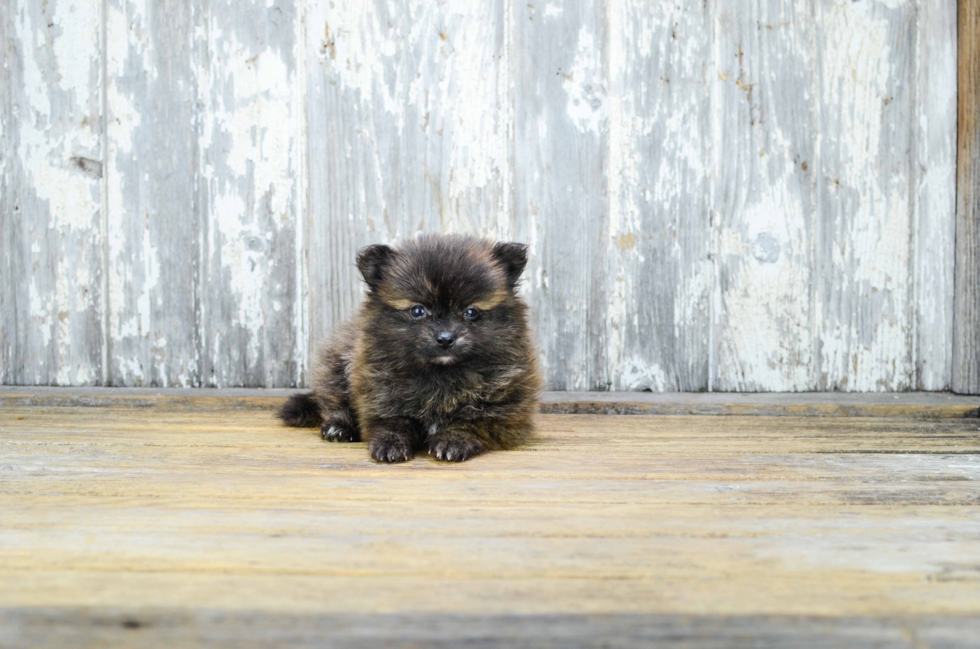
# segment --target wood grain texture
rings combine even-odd
[[[606,260],[610,238],[607,177],[609,126],[607,50],[611,43],[607,28],[607,8],[603,2],[583,0],[557,6],[515,3],[513,16],[512,59],[517,67],[514,83],[514,213],[522,222],[517,236],[529,243],[530,262],[527,271],[526,290],[539,340],[543,379],[551,389],[588,389],[611,386],[613,372],[607,372],[607,306]]]
[[[813,389],[813,316],[810,295],[814,278],[811,245],[816,215],[813,182],[814,147],[816,138],[813,49],[815,38],[811,3],[776,0],[744,7],[723,3],[714,6],[714,76],[711,80],[714,142],[712,209],[715,223],[718,276],[715,303],[715,340],[712,387],[721,391],[792,390]]]
[[[264,3],[126,0],[22,2],[4,0],[4,101],[0,114],[4,244],[0,377],[4,383],[151,386],[294,386],[306,383],[313,346],[357,308],[363,290],[352,261],[358,247],[430,231],[470,233],[530,243],[530,261],[524,283],[548,388],[582,390],[979,390],[976,218],[973,163],[960,163],[959,225],[954,194],[956,20],[951,2],[804,0],[662,4],[641,0],[518,3],[502,0],[323,2],[280,0]],[[961,128],[959,159],[975,160],[973,120]],[[960,57],[968,95],[977,55],[969,38]],[[976,6],[962,1],[964,15],[959,30],[974,29]]]
[[[159,3],[152,0],[108,0],[106,23],[107,70],[107,213],[108,331],[109,385],[198,386],[202,384],[201,333],[201,277],[200,246],[207,213],[199,198],[201,167],[198,120],[199,110],[197,87],[201,62],[207,44],[198,40],[203,11],[196,2]]]
[[[109,228],[111,385],[294,385],[301,381],[306,352],[300,283],[299,244],[300,111],[295,100],[297,11],[289,2],[258,9],[239,3],[109,2],[107,33],[109,57]]]
[[[302,76],[297,66],[299,19],[298,3],[288,0],[262,4],[243,3],[236,0],[212,0],[207,6],[206,26],[208,59],[200,90],[206,106],[202,136],[207,222],[204,245],[203,309],[200,326],[203,339],[203,383],[212,386],[292,386],[302,382],[306,351],[301,289],[300,242],[300,205],[301,149],[304,145],[300,119],[303,97],[296,90]]]
[[[707,190],[709,181],[711,116],[707,77],[713,74],[710,66],[712,25],[708,6],[694,3],[671,4],[632,0],[608,3],[609,96],[608,231],[605,241],[607,268],[599,268],[605,286],[601,312],[590,317],[606,317],[601,343],[607,348],[604,365],[598,372],[603,381],[590,380],[586,385],[617,390],[707,390],[711,337],[712,237]]]
[[[0,78],[3,82],[0,91],[0,211],[0,246],[6,251],[13,249],[12,235],[14,230],[9,223],[11,208],[8,199],[11,180],[8,173],[10,153],[10,142],[9,133],[12,123],[12,110],[13,90],[11,86],[11,70],[14,54],[12,39],[7,35],[12,31],[11,16],[11,0],[0,0]],[[3,319],[3,326],[0,330],[0,383],[5,384],[13,383],[10,376],[10,367],[13,355],[14,340],[10,333],[10,317],[5,315]],[[4,281],[0,286],[0,313],[9,314],[13,308],[13,293]],[[13,276],[13,254],[4,254],[0,260],[0,272],[6,278]]]
[[[915,649],[923,647],[971,648],[971,639],[980,633],[980,621],[961,617],[914,617],[881,619],[872,617],[828,618],[800,616],[618,615],[525,614],[505,615],[417,614],[319,614],[236,612],[209,609],[193,611],[121,608],[93,611],[80,607],[0,609],[0,641],[7,647],[34,647],[45,644],[95,649],[126,640],[139,647],[279,647],[288,642],[290,647],[340,646],[351,649],[412,649],[422,646],[443,649],[458,647],[552,649],[628,649],[639,646],[682,647],[693,649],[745,649],[791,647],[802,649],[867,646],[883,649]]]
[[[956,184],[956,96],[947,89],[955,85],[957,19],[953,2],[919,2],[915,20],[913,63],[914,75],[914,98],[912,120],[912,211],[914,244],[911,277],[915,335],[912,340],[915,363],[915,390],[942,390],[951,387],[953,363],[953,321],[954,293],[947,288],[954,283],[955,223],[950,223],[949,214],[955,214],[956,194],[948,189]]]
[[[685,415],[727,416],[732,415],[754,415],[808,417],[895,417],[933,419],[942,418],[980,418],[980,397],[931,392],[901,393],[732,393],[706,392],[695,393],[615,392],[561,392],[543,392],[540,398],[539,411],[546,414]],[[120,407],[138,409],[189,410],[276,410],[298,390],[234,388],[216,389],[154,388],[55,388],[5,386],[0,391],[0,407]]]
[[[955,301],[952,390],[963,393],[980,393],[980,4],[974,0],[959,0],[958,77],[958,124]]]
[[[0,281],[4,295],[2,322],[1,380],[6,383],[92,385],[102,381],[102,209],[101,16],[99,4],[68,0],[54,0],[44,3],[9,0],[3,5],[6,37],[3,41],[6,95],[3,216],[1,222],[5,273]]]
[[[815,164],[818,219],[814,250],[816,288],[813,307],[813,324],[817,336],[815,389],[824,390],[902,390],[914,386],[910,274],[910,256],[914,240],[910,216],[910,161],[913,70],[912,64],[915,6],[909,2],[847,2],[832,0],[817,3],[815,19],[819,74],[815,93],[821,137]]]
[[[602,627],[595,615],[702,620],[709,631],[721,617],[747,621],[741,637],[756,638],[796,620],[819,619],[813,636],[876,621],[879,634],[907,621],[916,629],[942,628],[949,646],[969,646],[975,626],[958,624],[979,614],[977,523],[980,443],[974,420],[840,419],[737,417],[664,417],[540,416],[538,441],[524,449],[485,455],[459,466],[422,459],[394,467],[369,462],[363,444],[324,444],[315,431],[276,426],[270,414],[214,409],[207,413],[158,411],[135,420],[129,408],[5,408],[0,415],[3,480],[0,484],[0,579],[1,639],[22,643],[23,633],[44,642],[73,628],[76,642],[126,633],[125,619],[137,620],[141,646],[156,646],[175,634],[217,626],[248,644],[256,632],[239,617],[252,614],[270,634],[292,615],[301,630],[317,620],[369,617],[381,634],[384,616],[414,615],[426,620],[525,617],[524,631],[553,635],[547,616],[564,616],[585,635]],[[357,634],[372,624],[368,618],[336,631]],[[457,639],[467,628],[446,626],[443,637]]]

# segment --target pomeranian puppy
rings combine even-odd
[[[438,460],[459,462],[490,450],[513,448],[529,439],[541,383],[527,322],[527,306],[515,291],[527,261],[527,246],[454,235],[424,235],[395,247],[370,245],[358,251],[357,266],[369,290],[357,316],[337,331],[319,350],[312,393],[295,395],[279,411],[279,416],[288,426],[319,427],[324,440],[342,442],[367,441],[371,457],[378,462],[404,462],[423,449]]]

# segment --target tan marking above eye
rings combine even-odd
[[[408,310],[417,303],[406,299],[385,299],[384,302],[389,306],[394,309],[399,310]]]
[[[407,310],[419,302],[409,299],[406,294],[396,290],[389,286],[383,286],[379,291],[379,296],[386,305],[396,310]]]
[[[503,289],[499,289],[490,295],[479,301],[472,304],[471,306],[481,311],[487,311],[493,309],[504,301],[507,296],[507,291]]]

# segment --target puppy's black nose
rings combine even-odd
[[[442,347],[448,348],[454,344],[455,338],[453,334],[447,331],[437,333],[436,339],[438,344]]]

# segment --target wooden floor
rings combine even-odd
[[[267,410],[223,410],[213,405],[207,410],[117,407],[2,407],[0,418],[0,646],[442,646],[615,647],[665,645],[701,647],[980,647],[980,420],[848,417],[541,415],[539,442],[522,450],[487,455],[458,466],[420,458],[403,465],[382,466],[368,460],[364,444],[325,444],[315,431],[280,428]]]

